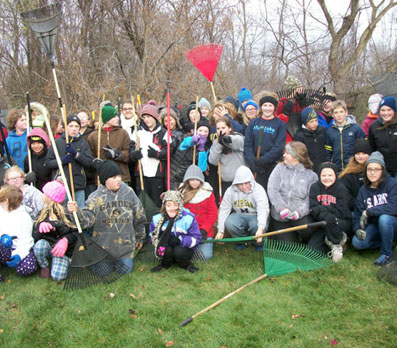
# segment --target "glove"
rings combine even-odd
[[[56,243],[54,247],[52,248],[51,253],[56,257],[63,257],[65,254],[68,247],[68,241],[66,237],[64,237]]]
[[[39,224],[39,232],[42,233],[46,233],[50,232],[50,231],[55,229],[54,227],[51,223],[47,222],[44,221]]]
[[[71,163],[74,157],[74,156],[70,154],[67,154],[63,156],[61,160],[63,165]]]
[[[112,159],[116,159],[120,157],[122,152],[118,149],[115,149],[109,145],[105,145],[107,146],[101,148],[104,150],[104,154],[106,158],[111,160]]]
[[[25,175],[25,182],[29,184],[35,182],[36,180],[36,175],[34,171],[31,171]]]
[[[21,257],[17,254],[16,254],[9,259],[11,260],[6,262],[6,263],[8,267],[12,268],[16,268],[19,264],[21,261]]]
[[[92,167],[96,170],[98,170],[98,169],[104,161],[104,160],[98,158],[94,158],[92,163]]]
[[[286,116],[290,116],[292,113],[294,107],[294,103],[290,100],[286,100],[284,104],[283,110],[283,114],[288,115]]]
[[[141,152],[141,150],[136,150],[134,151],[130,151],[130,157],[132,161],[137,161],[143,158],[143,156]]]
[[[366,238],[366,231],[362,229],[357,229],[355,233],[358,239],[361,240],[365,240]]]
[[[360,225],[361,229],[365,229],[365,227],[367,223],[368,219],[368,215],[366,210],[365,209],[362,213],[362,214],[360,218]]]
[[[11,249],[13,245],[13,243],[12,239],[13,239],[10,235],[4,234],[3,234],[0,239],[0,242],[4,248],[9,249]]]
[[[168,241],[168,245],[171,246],[175,246],[180,244],[181,242],[179,238],[172,234],[171,234]]]
[[[232,137],[228,135],[224,136],[223,137],[223,143],[224,145],[228,145],[232,144]]]
[[[205,240],[207,239],[207,231],[203,230],[205,229],[200,229],[201,235],[202,235],[202,239]]]
[[[291,220],[295,221],[299,219],[300,217],[298,212],[297,211],[293,211],[291,214],[291,215],[288,216],[288,219]]]
[[[199,151],[204,151],[205,149],[205,144],[207,140],[207,136],[203,137],[200,136],[200,139],[197,145],[198,152]]]
[[[254,160],[254,164],[257,169],[259,170],[263,170],[265,167],[265,163],[263,159],[261,158],[255,158]]]
[[[291,215],[291,213],[289,209],[285,208],[280,211],[280,215],[281,219],[285,219],[290,217]]]
[[[160,152],[153,148],[154,147],[149,146],[148,151],[148,157],[154,158],[158,159]]]
[[[306,93],[296,93],[296,97],[295,98],[297,102],[301,108],[306,106],[307,102]]]
[[[66,146],[66,153],[72,155],[73,157],[74,158],[77,154],[77,152],[73,147],[71,143],[67,143]]]
[[[199,143],[200,139],[200,135],[193,135],[192,138],[192,142],[196,145]]]

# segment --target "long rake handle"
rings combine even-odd
[[[140,148],[138,133],[137,123],[136,121],[137,117],[135,107],[135,103],[134,98],[131,94],[131,100],[133,111],[134,117],[133,115],[134,123],[135,135],[135,139],[136,149],[139,150]],[[141,160],[139,158],[138,163],[138,169],[140,178],[140,182],[141,190],[144,191],[144,184],[143,177]]]
[[[240,292],[246,288],[247,287],[253,284],[258,282],[267,277],[267,274],[264,274],[259,277],[242,286],[236,290],[230,293],[219,300],[210,305],[197,313],[187,318],[182,322],[181,321],[180,326],[184,326],[191,322],[197,317],[202,314],[214,308],[223,302],[227,300],[236,294]]]

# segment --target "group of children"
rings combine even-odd
[[[46,130],[36,126],[27,135],[26,114],[17,110],[10,113],[8,123],[12,136],[4,140],[17,165],[1,168],[5,186],[0,191],[1,213],[15,223],[17,213],[25,216],[26,224],[18,225],[17,231],[2,229],[0,244],[0,262],[16,268],[19,274],[31,274],[39,265],[42,278],[65,279],[78,235],[72,214],[76,213],[82,227],[103,248],[112,254],[125,268],[127,273],[132,271],[135,248],[140,250],[146,239],[145,222],[149,221],[149,239],[154,246],[156,258],[161,262],[151,270],[157,272],[170,267],[174,263],[191,272],[199,270],[192,262],[194,252],[198,250],[207,260],[213,256],[213,238],[222,240],[226,231],[233,237],[260,235],[269,230],[277,230],[308,224],[315,221],[326,221],[326,227],[315,229],[309,228],[273,237],[289,242],[303,242],[322,252],[329,252],[335,262],[341,260],[348,239],[356,249],[381,248],[381,256],[374,262],[381,266],[390,262],[392,245],[397,236],[396,151],[397,128],[396,101],[392,96],[381,98],[377,110],[370,109],[380,116],[369,127],[368,138],[348,110],[345,103],[329,93],[316,105],[302,97],[302,84],[292,76],[285,81],[289,97],[278,100],[274,93],[265,93],[254,100],[249,90],[243,87],[237,100],[230,96],[212,106],[203,97],[198,104],[192,103],[184,109],[178,108],[159,108],[153,99],[139,109],[139,117],[134,113],[135,105],[125,101],[120,112],[107,101],[101,104],[101,129],[95,129],[89,125],[89,112],[84,109],[67,118],[64,131],[50,147]],[[140,176],[146,193],[160,210],[159,214],[147,218],[138,196],[142,190]],[[75,201],[65,201],[65,187],[58,179],[60,174],[54,148],[58,149],[68,186],[74,190]],[[235,249],[246,249],[246,244],[236,244]],[[255,246],[260,251],[261,245],[259,239]],[[302,127],[295,127],[298,119]],[[168,178],[167,163],[171,167]]]

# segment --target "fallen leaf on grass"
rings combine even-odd
[[[204,280],[209,281],[211,280],[211,277],[209,276]]]
[[[16,308],[16,304],[15,303],[11,303],[10,306],[12,308]]]
[[[141,266],[139,269],[140,272],[143,272],[144,270],[144,266]]]
[[[131,293],[129,296],[134,299],[136,298],[134,294]]]
[[[227,348],[227,346],[221,346],[221,348]]]
[[[133,314],[129,317],[133,318],[137,318],[138,317],[134,314]]]
[[[2,329],[0,329],[0,333],[3,333],[5,331]]]
[[[163,331],[160,327],[158,330],[158,333],[162,335],[163,333]]]
[[[113,293],[109,293],[109,297],[111,298],[114,298],[115,296],[115,294]]]
[[[294,314],[293,316],[292,314],[292,319],[296,319],[302,317],[303,319],[304,315],[300,314]]]
[[[166,342],[166,347],[170,347],[170,346],[174,345],[174,342],[172,341],[168,341],[170,342]]]
[[[290,323],[289,328],[293,328],[293,324],[291,324]]]
[[[333,339],[332,339],[330,343],[335,346],[338,345],[338,344],[337,340]]]
[[[131,314],[135,314],[137,312],[133,309],[129,309],[129,313]]]
[[[13,281],[10,279],[6,282],[11,283]]]
[[[4,300],[5,296],[3,295],[4,296],[0,296],[0,300]]]

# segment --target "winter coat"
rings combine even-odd
[[[377,188],[371,188],[364,184],[360,189],[355,204],[353,219],[353,232],[360,228],[360,218],[363,211],[366,210],[368,217],[368,224],[377,224],[378,220],[381,215],[389,215],[397,217],[397,180],[389,175],[387,175],[386,180]]]
[[[281,120],[276,117],[270,120],[265,120],[261,116],[250,121],[245,133],[244,150],[245,158],[251,168],[256,157],[259,141],[260,128],[264,127],[262,142],[260,152],[260,158],[262,158],[265,164],[272,166],[279,160],[283,153],[283,151],[286,141],[286,126]]]
[[[222,181],[227,182],[232,182],[235,176],[237,169],[242,165],[246,165],[244,154],[244,137],[240,134],[234,134],[230,135],[232,142],[231,144],[223,146],[224,145],[218,143],[218,141],[214,141],[211,146],[208,159],[209,163],[216,166],[220,161],[221,169],[221,175]]]
[[[50,230],[50,232],[46,233],[39,233],[39,227],[40,223],[35,223],[33,232],[33,236],[35,243],[39,240],[43,239],[49,242],[51,247],[54,247],[57,242],[65,237],[67,238],[68,242],[68,246],[65,255],[69,257],[72,257],[78,233],[76,229],[72,229],[59,220],[57,221],[52,221],[47,218],[44,222],[49,222],[55,229]]]
[[[325,148],[327,151],[327,160],[333,163],[337,166],[339,171],[342,171],[348,163],[349,159],[354,155],[353,150],[356,139],[361,138],[365,138],[365,135],[363,131],[360,126],[355,123],[351,117],[347,117],[346,123],[343,127],[342,132],[336,124],[334,124],[329,128],[327,129],[326,134]]]
[[[378,118],[376,121],[371,124],[368,135],[368,140],[371,147],[372,151],[380,151],[383,155],[387,171],[390,172],[397,172],[397,121],[391,124],[387,127],[383,129],[378,129],[384,127],[384,123],[382,118]]]
[[[368,112],[368,113],[365,119],[362,124],[362,128],[367,138],[369,134],[369,129],[373,122],[377,120],[378,119],[378,115],[376,114],[372,114],[372,112]]]
[[[189,202],[184,205],[184,207],[194,214],[200,229],[206,230],[208,238],[214,236],[213,226],[217,220],[217,207],[215,202],[215,198],[212,187],[206,181],[199,190],[196,194]]]
[[[309,214],[309,190],[311,185],[318,180],[318,176],[311,170],[306,168],[300,163],[293,166],[280,163],[274,169],[269,178],[267,191],[271,205],[271,216],[278,221],[283,221],[280,215],[280,211],[284,209],[288,209],[292,212],[296,211],[299,215],[299,219]]]
[[[44,207],[43,197],[43,193],[35,187],[33,186],[28,185],[24,185],[23,199],[21,204],[25,209],[32,219],[33,220],[35,220],[41,212]]]
[[[129,157],[129,153],[130,139],[127,132],[119,126],[111,127],[106,130],[105,128],[102,128],[100,132],[100,147],[101,145],[100,154],[100,159],[106,159],[103,148],[108,145],[117,150],[121,150],[121,155],[116,159],[112,160],[119,166],[122,173],[122,182],[130,182],[131,180],[130,174],[128,166]],[[88,136],[87,142],[91,151],[91,153],[94,158],[98,156],[97,152],[98,150],[98,130],[96,130]]]
[[[167,136],[166,131],[158,121],[155,127],[151,132],[143,121],[142,122],[137,131],[140,149],[143,156],[144,157],[140,160],[144,177],[164,177],[166,174],[167,166],[166,162],[167,156]],[[148,157],[148,153],[149,147],[153,148],[158,151],[159,151],[158,158]],[[135,132],[132,135],[132,139],[130,143],[130,152],[136,150],[136,145],[135,141],[136,137]],[[135,176],[139,176],[139,168],[137,163],[135,169]]]
[[[202,237],[198,224],[193,213],[183,207],[181,213],[177,220],[175,220],[171,230],[171,234],[179,238],[181,242],[180,246],[185,248],[189,248],[196,251],[197,246],[200,244]],[[153,217],[149,227],[149,233],[151,234],[162,216],[161,214],[158,214]],[[168,225],[168,221],[162,225],[162,231],[164,231]]]
[[[349,209],[350,211],[354,211],[355,201],[359,191],[364,182],[363,175],[362,173],[356,174],[351,173],[344,175],[341,179],[341,181],[346,188],[347,189],[348,197],[348,203]]]
[[[309,197],[310,201],[310,210],[311,214],[316,221],[326,220],[327,221],[332,218],[351,219],[351,214],[348,205],[348,196],[347,191],[343,184],[336,178],[336,182],[331,186],[326,189],[320,180],[319,180],[311,185]]]
[[[32,237],[32,231],[33,223],[31,218],[22,205],[14,210],[10,212],[5,211],[4,209],[0,207],[0,218],[1,222],[0,227],[0,236],[6,234],[17,237],[13,241],[12,256],[16,255],[20,256],[22,261],[29,253],[31,248],[33,247],[34,241]]]
[[[83,229],[89,229],[93,240],[110,253],[117,258],[125,258],[132,257],[136,243],[143,243],[145,239],[145,227],[146,217],[141,203],[132,188],[121,182],[120,189],[116,192],[111,191],[101,184],[88,198],[84,209],[77,211],[78,218]]]
[[[303,126],[302,125],[302,129],[297,134],[294,140],[299,141],[305,144],[308,150],[309,157],[313,164],[313,171],[317,172],[320,164],[326,161],[327,155],[325,148],[326,129],[322,126],[318,126],[316,130],[312,131]]]
[[[124,115],[122,114],[120,115],[120,119],[121,127],[125,130],[126,130],[130,138],[130,140],[136,140],[132,138],[132,134],[134,133],[135,129],[135,124],[136,124],[138,128],[139,122],[139,121],[138,117],[134,116],[130,119],[126,119]],[[134,118],[136,118],[135,120],[134,122]]]
[[[277,114],[276,116],[287,125],[289,120],[289,116],[288,116],[284,114]],[[286,143],[293,141],[293,139],[287,127],[286,138]]]
[[[69,142],[79,154],[71,161],[74,189],[77,190],[83,190],[86,186],[86,181],[85,168],[91,167],[93,158],[92,158],[90,150],[86,141],[80,137],[69,138]],[[53,147],[50,147],[46,157],[45,165],[48,169],[52,169],[52,179],[56,179],[60,175]],[[61,159],[66,153],[66,141],[65,134],[61,134],[63,135],[55,141],[59,155]],[[68,164],[64,164],[63,169],[70,188],[70,180]]]
[[[332,116],[326,116],[320,112],[317,112],[318,118],[318,125],[323,127],[327,129],[330,127],[334,124],[334,120],[333,120]],[[330,118],[330,121],[327,120]]]
[[[15,131],[11,131],[6,139],[6,141],[9,151],[10,155],[16,162],[19,167],[22,168],[24,167],[23,163],[24,159],[28,152],[27,147],[27,130],[25,130],[25,132],[21,135],[17,135]]]
[[[257,215],[257,222],[258,228],[265,230],[265,229],[269,214],[269,204],[266,192],[264,188],[254,180],[254,176],[249,168],[242,165],[236,172],[236,174],[232,184],[226,191],[219,208],[218,225],[218,232],[224,232],[226,219],[232,211],[239,214],[253,215]],[[251,184],[251,190],[245,193],[239,190],[238,183],[244,183],[249,181]]]

